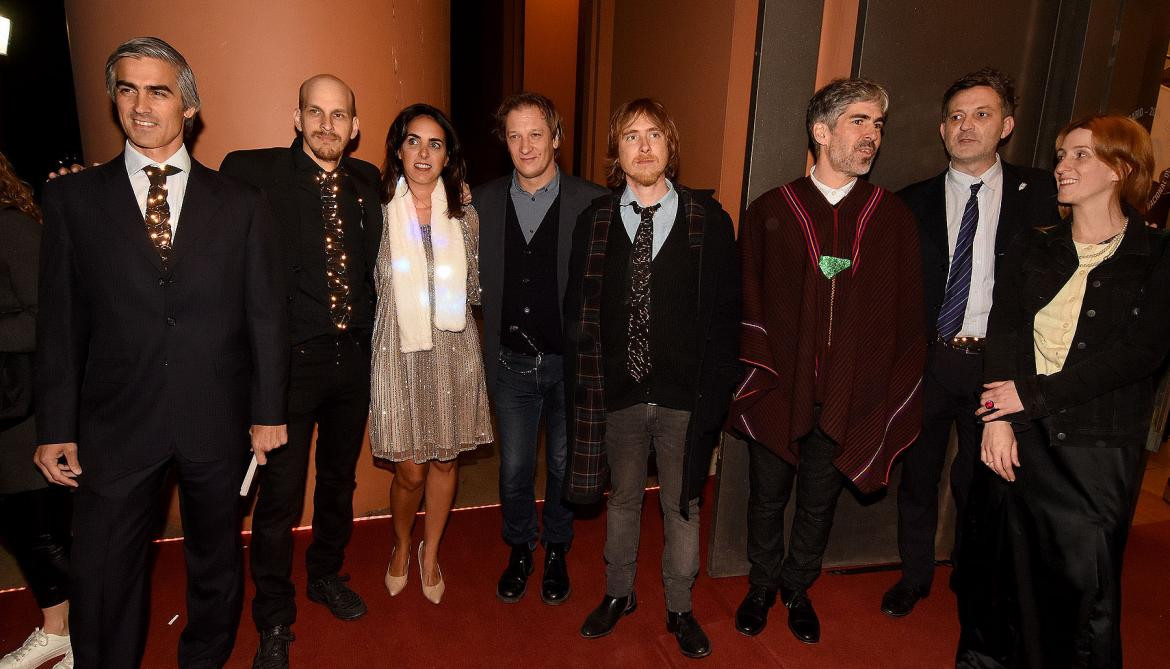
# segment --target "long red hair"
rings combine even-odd
[[[39,223],[42,221],[41,211],[34,201],[32,189],[17,176],[11,164],[4,155],[0,152],[0,208],[15,208]]]

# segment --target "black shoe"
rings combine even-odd
[[[680,613],[668,612],[667,623],[667,630],[675,636],[682,654],[687,657],[694,658],[703,658],[710,654],[711,650],[710,641],[698,622],[693,616],[691,611]]]
[[[617,598],[606,595],[598,606],[587,617],[580,630],[580,635],[585,638],[594,638],[604,636],[611,632],[620,618],[633,612],[637,606],[635,593],[631,592],[628,596]]]
[[[735,628],[741,633],[747,636],[754,636],[758,634],[765,628],[769,609],[774,605],[776,597],[776,589],[759,586],[752,586],[737,610],[735,618]]]
[[[289,669],[289,645],[295,638],[288,626],[280,625],[261,631],[260,642],[252,664],[253,669]]]
[[[513,545],[508,564],[500,578],[497,587],[497,597],[507,603],[514,603],[519,601],[525,593],[528,578],[533,570],[533,557],[532,550],[525,544]]]
[[[904,580],[900,580],[884,594],[881,603],[881,611],[885,614],[892,617],[902,617],[908,615],[913,609],[917,602],[928,594],[928,589],[915,586],[910,584]]]
[[[364,615],[367,611],[367,606],[358,594],[344,584],[350,577],[335,575],[310,580],[307,589],[307,594],[310,601],[325,605],[336,618],[343,620],[354,620]]]
[[[566,601],[571,593],[571,589],[565,557],[567,550],[566,544],[549,543],[545,549],[545,558],[541,592],[541,598],[544,603],[550,605],[559,605]]]
[[[798,640],[808,644],[818,643],[820,639],[820,623],[812,604],[806,593],[793,591],[781,587],[781,598],[788,611],[788,626],[790,630]]]

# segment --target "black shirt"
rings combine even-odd
[[[303,151],[302,141],[299,137],[290,149],[294,152],[296,205],[299,213],[298,260],[294,268],[296,279],[295,293],[290,312],[290,340],[294,345],[320,336],[335,335],[341,332],[333,323],[330,314],[330,292],[326,281],[325,228],[319,184],[316,177],[325,171]],[[362,231],[364,210],[349,177],[345,175],[340,181],[341,188],[337,196],[344,233],[344,243],[349,281],[349,300],[353,308],[347,330],[370,331],[373,325],[373,294],[366,279],[374,259],[365,257]]]

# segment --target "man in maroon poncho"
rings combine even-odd
[[[749,367],[729,413],[729,426],[748,440],[750,456],[750,489],[748,523],[749,591],[736,614],[736,629],[750,637],[761,632],[779,589],[791,632],[805,644],[820,641],[820,624],[806,591],[819,575],[838,497],[847,479],[864,494],[884,487],[893,458],[913,441],[920,427],[920,386],[924,363],[921,268],[915,219],[895,195],[858,178],[868,172],[880,145],[889,95],[880,85],[862,78],[830,82],[810,99],[805,123],[816,162],[809,176],[763,194],[750,205],[739,236],[744,295],[741,358]],[[783,516],[797,478],[796,512],[788,554],[784,555]]]

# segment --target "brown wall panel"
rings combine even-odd
[[[573,173],[573,159],[576,95],[577,48],[579,4],[577,0],[525,0],[523,88],[542,93],[551,99],[562,116],[564,133],[559,150],[558,165],[566,173]]]

